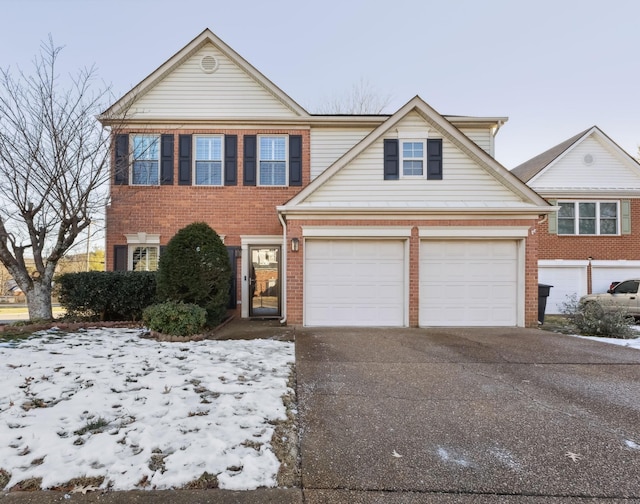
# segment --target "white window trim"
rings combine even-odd
[[[160,134],[134,133],[130,135],[130,158],[131,162],[130,165],[129,184],[133,186],[146,186],[148,187],[159,186],[161,181],[161,174],[162,140]],[[134,142],[134,137],[154,137],[157,139],[158,147],[157,170],[157,178],[158,182],[155,184],[134,184],[134,165],[136,161],[135,155]]]
[[[144,232],[137,232],[139,233],[125,234],[128,246],[127,255],[127,271],[133,271],[133,255],[136,248],[141,247],[155,247],[158,252],[158,261],[160,254],[160,234],[151,234]]]
[[[427,142],[426,138],[417,138],[403,137],[399,139],[399,170],[401,179],[426,179],[426,170]],[[422,175],[405,175],[404,170],[404,160],[405,162],[403,143],[421,143],[423,147],[423,154],[422,158],[406,158],[407,161],[411,161],[422,160]]]
[[[147,244],[133,244],[128,246],[128,271],[134,271],[133,259],[134,253],[137,248],[155,249],[157,254],[157,261],[159,262],[160,253],[160,249],[159,245]],[[155,270],[143,269],[145,270],[140,271],[157,271]]]
[[[200,187],[219,187],[224,186],[224,178],[225,172],[224,161],[225,157],[224,146],[224,135],[220,134],[201,134],[193,136],[193,140],[192,150],[193,154],[192,167],[192,185]],[[220,184],[196,184],[196,173],[197,151],[196,147],[198,138],[220,138],[221,144],[221,157],[220,161],[221,165],[221,180]],[[200,160],[203,161],[213,161],[211,160]]]
[[[561,218],[559,212],[557,217],[558,223],[557,231],[559,236],[601,236],[608,237],[621,235],[621,206],[619,200],[558,200],[558,206],[562,203],[574,205],[574,233],[570,234],[560,232],[560,222]],[[594,234],[579,233],[579,223],[580,219],[579,212],[579,203],[596,203],[596,209],[595,221],[596,225],[596,233]],[[602,234],[600,231],[601,216],[600,218],[600,205],[603,203],[616,203],[616,232],[613,234]]]
[[[257,186],[268,187],[288,187],[289,183],[289,135],[275,134],[273,135],[266,134],[257,136],[256,155],[257,160],[256,165],[256,180]],[[285,169],[285,182],[283,185],[267,184],[262,184],[260,177],[260,165],[261,161],[260,154],[261,151],[260,146],[260,142],[261,138],[285,138],[285,151],[284,155]],[[273,160],[265,160],[269,162]]]

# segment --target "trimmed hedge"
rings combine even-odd
[[[156,272],[145,272],[123,271],[103,272],[93,271],[91,272],[69,273],[61,275],[56,278],[56,289],[60,303],[66,310],[68,316],[103,321],[110,321],[141,320],[143,311],[148,306],[152,305],[156,300]]]
[[[188,336],[202,332],[206,322],[207,314],[206,310],[194,304],[188,304],[170,301],[164,303],[152,305],[146,308],[143,313],[143,321],[146,327],[154,331],[174,336]]]

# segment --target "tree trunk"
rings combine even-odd
[[[52,291],[50,283],[38,281],[34,281],[31,288],[25,292],[30,320],[50,320],[53,318],[52,314],[51,291]]]

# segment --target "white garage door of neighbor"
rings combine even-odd
[[[608,265],[599,265],[597,260],[592,262],[592,293],[603,293],[608,290],[612,282],[620,282],[629,279],[635,279],[640,278],[640,268],[635,260],[633,265],[618,266]]]
[[[305,305],[305,326],[405,326],[405,292],[405,246],[402,240],[326,240],[306,240],[305,245],[305,289],[304,293]]]
[[[517,242],[513,240],[422,240],[420,252],[420,309],[419,322],[421,326],[517,326],[517,283],[518,275]]]
[[[574,295],[576,299],[587,293],[587,271],[586,262],[584,266],[547,266],[539,261],[538,274],[538,283],[543,284],[552,285],[547,300],[545,314],[559,314],[563,312],[564,306]]]

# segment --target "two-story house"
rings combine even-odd
[[[104,125],[113,127],[113,169],[106,231],[107,269],[156,269],[161,249],[179,229],[194,221],[206,221],[225,241],[235,270],[234,305],[242,317],[278,317],[289,323],[311,326],[529,326],[537,324],[537,223],[553,207],[493,158],[494,135],[507,118],[442,116],[417,96],[391,115],[311,115],[209,30],[205,30],[100,116]]]
[[[612,282],[633,278],[640,278],[640,231],[636,228],[640,218],[640,164],[597,127],[592,126],[513,169],[513,173],[553,204],[559,207],[557,214],[550,214],[547,220],[539,226],[539,282],[553,285],[547,303],[547,313],[560,313],[568,299],[593,292],[606,292]]]

